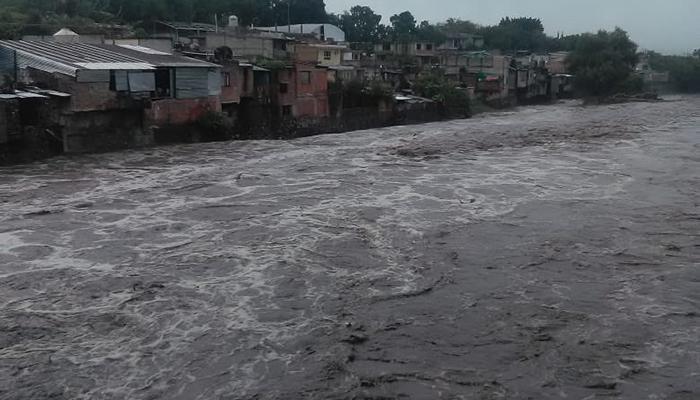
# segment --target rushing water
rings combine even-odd
[[[0,170],[0,399],[21,399],[581,399],[608,398],[689,400],[700,398],[700,97],[656,103],[584,108],[573,102],[488,115],[474,119],[322,136],[287,142],[256,141],[202,144],[68,158]]]

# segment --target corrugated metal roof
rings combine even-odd
[[[198,68],[220,68],[220,65],[215,64],[192,58],[173,54],[169,54],[148,49],[145,52],[138,48],[142,46],[130,46],[128,47],[116,45],[100,45],[99,47],[109,51],[115,52],[131,58],[140,60],[158,67]]]
[[[26,89],[26,91],[34,93],[42,94],[51,96],[60,97],[71,97],[71,94],[68,93],[51,90],[35,88],[31,87]]]
[[[185,22],[165,21],[158,21],[158,23],[168,27],[172,29],[181,30],[203,31],[212,32],[216,32],[216,26],[211,24],[203,23],[189,23]]]
[[[28,92],[20,91],[16,90],[15,93],[19,98],[38,98],[47,99],[48,97],[41,94]]]
[[[44,90],[33,88],[31,88],[26,91],[15,90],[14,93],[0,93],[0,100],[25,99],[35,98],[42,99],[48,99],[50,95],[54,95],[54,93],[59,96],[62,97],[66,96],[70,97],[70,95],[65,93],[48,90]]]
[[[96,46],[82,43],[68,43],[33,41],[8,41],[0,40],[0,46],[17,51],[19,68],[29,66],[52,72],[58,72],[74,76],[79,69],[150,69],[154,67],[141,60]]]
[[[172,55],[172,53],[169,53],[163,52],[143,46],[126,44],[116,44],[117,46],[128,49],[136,51],[143,53],[157,55]]]

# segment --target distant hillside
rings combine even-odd
[[[127,24],[139,29],[148,29],[152,22],[158,20],[194,21],[214,23],[216,17],[223,21],[229,15],[237,15],[243,25],[268,26],[278,24],[310,22],[325,22],[328,18],[323,0],[0,0],[0,37],[13,38],[26,34],[51,34],[65,26],[70,27],[83,33],[98,31],[111,24]]]

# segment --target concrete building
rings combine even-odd
[[[149,144],[153,142],[153,127],[192,123],[208,110],[220,111],[221,73],[218,65],[148,49],[130,46],[94,45],[79,43],[0,41],[0,64],[5,64],[8,57],[13,59],[18,84],[30,85],[70,94],[70,99],[57,117],[65,152],[110,150]]]
[[[346,42],[346,37],[345,32],[337,26],[330,24],[296,24],[292,25],[271,27],[254,27],[255,30],[271,32],[294,34],[309,34],[314,36],[317,40],[335,42]]]
[[[483,36],[474,34],[464,33],[448,33],[446,36],[446,40],[438,47],[439,50],[468,51],[480,50],[484,47],[485,43]]]
[[[287,99],[293,101],[283,105],[282,114],[287,116],[320,118],[329,116],[328,89],[328,69],[319,67],[318,62],[321,48],[314,44],[306,44],[296,43],[292,67],[286,73],[289,91]]]
[[[315,43],[307,45],[317,49],[318,48],[317,65],[328,67],[335,66],[340,66],[343,62],[343,55],[348,50],[347,46],[341,45],[337,45],[322,43]]]

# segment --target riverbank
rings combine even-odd
[[[244,117],[238,112],[236,120],[221,114],[207,115],[205,119],[197,123],[178,126],[153,127],[149,146],[131,146],[128,140],[115,141],[111,144],[103,141],[102,150],[96,154],[135,148],[193,143],[222,142],[233,140],[287,140],[326,134],[333,134],[395,126],[415,125],[439,121],[457,120],[474,116],[501,112],[514,109],[518,107],[549,106],[557,104],[559,101],[533,103],[529,105],[518,105],[514,102],[499,103],[498,107],[479,101],[471,103],[469,116],[461,117],[432,102],[421,102],[397,105],[391,109],[382,111],[374,108],[364,108],[346,109],[338,116],[321,118],[277,118],[264,109],[253,109],[250,115]],[[18,165],[48,159],[62,154],[62,145],[56,134],[48,130],[44,131],[31,130],[18,140],[0,145],[0,166]],[[611,104],[599,99],[595,102],[584,100],[584,104],[592,105]]]

